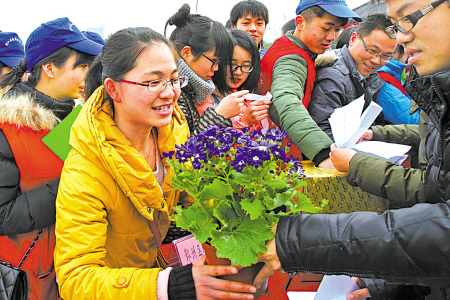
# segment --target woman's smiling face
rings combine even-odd
[[[250,53],[240,46],[235,46],[234,50],[232,62],[233,66],[239,65],[240,66],[252,66],[252,58]],[[238,68],[234,73],[234,80],[231,75],[232,70],[228,70],[227,75],[227,83],[230,88],[236,89],[240,87],[247,79],[250,73],[242,72],[242,68]]]

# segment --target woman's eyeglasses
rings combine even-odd
[[[141,83],[133,81],[126,80],[114,79],[113,80],[130,84],[138,85],[147,87],[148,92],[160,92],[166,89],[168,83],[170,82],[172,88],[176,89],[180,89],[186,86],[188,82],[188,77],[184,76],[180,76],[171,80],[161,79],[153,80],[147,83]]]
[[[243,66],[236,64],[232,64],[231,68],[229,67],[226,69],[229,71],[235,72],[240,68],[242,73],[248,73],[252,72],[253,68],[253,66],[249,65],[241,65]]]
[[[211,70],[212,69],[213,69],[220,63],[220,59],[212,59],[207,56],[204,54],[201,55],[203,56],[208,59],[208,60],[212,62]]]

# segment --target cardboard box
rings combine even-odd
[[[306,194],[316,206],[321,203],[323,198],[329,201],[328,205],[323,209],[322,213],[348,213],[358,211],[364,211],[383,212],[389,208],[389,202],[388,200],[363,191],[358,187],[354,187],[348,184],[346,177],[347,173],[334,170],[316,168],[311,161],[301,161],[304,169],[305,179],[308,184],[306,188]]]

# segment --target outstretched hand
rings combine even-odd
[[[364,283],[362,283],[360,279],[356,277],[352,277],[352,281],[353,279],[358,285],[361,289],[355,291],[347,294],[346,297],[347,300],[361,300],[372,297],[371,296],[369,290],[366,288],[365,287]]]
[[[271,239],[266,245],[268,249],[267,253],[262,253],[259,255],[258,262],[264,262],[265,264],[261,269],[255,279],[253,283],[258,289],[265,280],[272,276],[275,271],[281,268],[281,264],[278,256],[276,252],[276,243],[275,238]],[[272,229],[273,232],[276,233],[277,225],[275,225]]]
[[[335,144],[333,144],[330,148],[331,152],[330,153],[330,157],[334,167],[339,171],[344,172],[348,172],[349,168],[349,165],[351,160],[356,153],[356,151],[349,148],[337,148]]]
[[[220,103],[218,105],[215,110],[216,110],[217,114],[221,115],[226,118],[230,118],[240,114],[243,108],[244,104],[244,95],[249,93],[249,91],[247,90],[243,90],[231,94],[222,99]]]
[[[198,300],[223,299],[254,299],[253,295],[256,291],[255,287],[251,285],[227,280],[216,278],[216,276],[229,275],[238,273],[238,269],[233,266],[221,266],[205,265],[205,255],[192,267],[192,274],[196,290],[196,295]]]

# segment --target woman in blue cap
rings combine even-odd
[[[0,32],[0,79],[4,75],[10,72],[15,66],[19,64],[22,59],[23,61],[24,55],[24,46],[22,41],[16,33],[12,32]]]
[[[73,110],[75,99],[79,98],[84,88],[85,75],[90,64],[102,50],[102,46],[88,39],[66,18],[61,18],[40,25],[30,35],[25,46],[25,57],[11,72],[2,77],[0,85],[0,151],[0,258],[16,266],[22,261],[33,240],[37,241],[20,266],[27,274],[28,284],[28,299],[34,300],[41,299],[49,300],[57,298],[56,276],[53,270],[53,252],[55,240],[54,228],[55,218],[55,203],[63,162],[40,140]],[[27,69],[31,72],[28,81],[21,82],[22,75]]]

